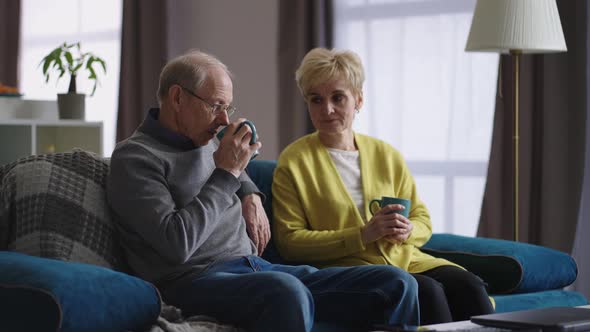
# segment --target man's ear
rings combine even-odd
[[[180,104],[182,99],[182,89],[179,85],[175,84],[174,84],[169,87],[168,92],[168,98],[176,113],[177,112],[178,112],[180,108]]]

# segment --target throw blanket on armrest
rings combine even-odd
[[[201,315],[184,318],[182,315],[181,310],[173,306],[162,303],[162,309],[157,321],[147,332],[244,332],[244,330],[230,325],[220,323],[213,318]]]
[[[29,156],[0,167],[0,250],[11,250],[36,256],[97,265],[121,271],[126,271],[126,265],[117,241],[116,231],[107,205],[104,189],[109,168],[108,160],[81,150],[71,152]]]

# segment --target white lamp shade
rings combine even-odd
[[[567,51],[567,49],[555,0],[478,0],[476,6],[466,47],[466,51],[475,51],[507,53],[512,50],[517,50],[523,53],[545,53]]]

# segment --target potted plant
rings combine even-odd
[[[91,53],[81,51],[80,42],[70,44],[64,43],[50,52],[40,63],[46,83],[48,82],[52,74],[57,75],[56,83],[67,73],[71,77],[67,94],[58,94],[58,106],[60,119],[84,119],[85,115],[85,94],[77,93],[76,80],[78,73],[82,70],[88,73],[88,79],[94,82],[91,96],[93,96],[99,83],[97,72],[95,66],[97,65],[102,68],[103,73],[106,74],[106,65],[104,60]]]

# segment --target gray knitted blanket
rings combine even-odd
[[[180,309],[169,305],[163,304],[161,313],[156,324],[151,327],[147,332],[243,332],[243,330],[230,325],[219,323],[213,318],[205,316],[195,316],[184,318],[181,313]]]
[[[107,160],[84,151],[79,150],[71,153],[59,153],[43,155],[36,155],[21,159],[0,168],[0,250],[10,250],[41,257],[92,264],[126,272],[122,251],[118,244],[116,231],[112,222],[104,190],[105,182],[109,167]]]

